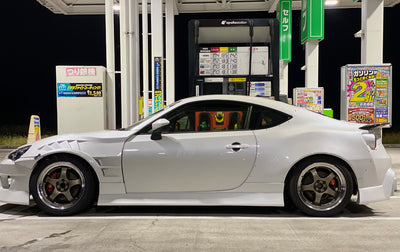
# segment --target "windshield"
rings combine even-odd
[[[162,112],[170,109],[180,102],[181,101],[176,101],[170,105],[160,110],[137,122],[125,128],[121,128],[120,130],[127,130],[127,131],[131,130],[136,127],[140,125],[141,124],[146,124],[154,118],[154,117]]]

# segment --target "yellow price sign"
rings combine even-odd
[[[246,82],[246,78],[229,78],[229,82]]]

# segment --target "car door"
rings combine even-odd
[[[168,132],[163,133],[161,140],[151,140],[151,130],[149,126],[125,143],[122,160],[126,189],[128,193],[139,192],[164,192],[229,190],[240,186],[246,179],[252,170],[256,156],[256,140],[252,131],[248,129],[248,115],[250,106],[239,102],[215,101],[211,102],[201,102],[185,104],[162,117],[170,120],[170,126]]]

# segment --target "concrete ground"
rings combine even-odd
[[[305,216],[299,212],[275,207],[109,207],[95,207],[84,214],[68,217],[48,217],[36,207],[18,206],[10,204],[0,204],[0,251],[172,251],[319,251],[323,250],[334,251],[400,251],[400,193],[396,192],[389,201],[360,205],[352,202],[340,216],[332,218],[314,218]],[[400,148],[388,148],[397,177],[400,178]],[[5,152],[0,150],[0,157],[5,156]]]

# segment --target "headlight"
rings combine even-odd
[[[28,151],[31,146],[29,145],[30,146],[25,146],[18,149],[14,151],[8,155],[8,158],[14,161],[18,160],[22,155]]]

